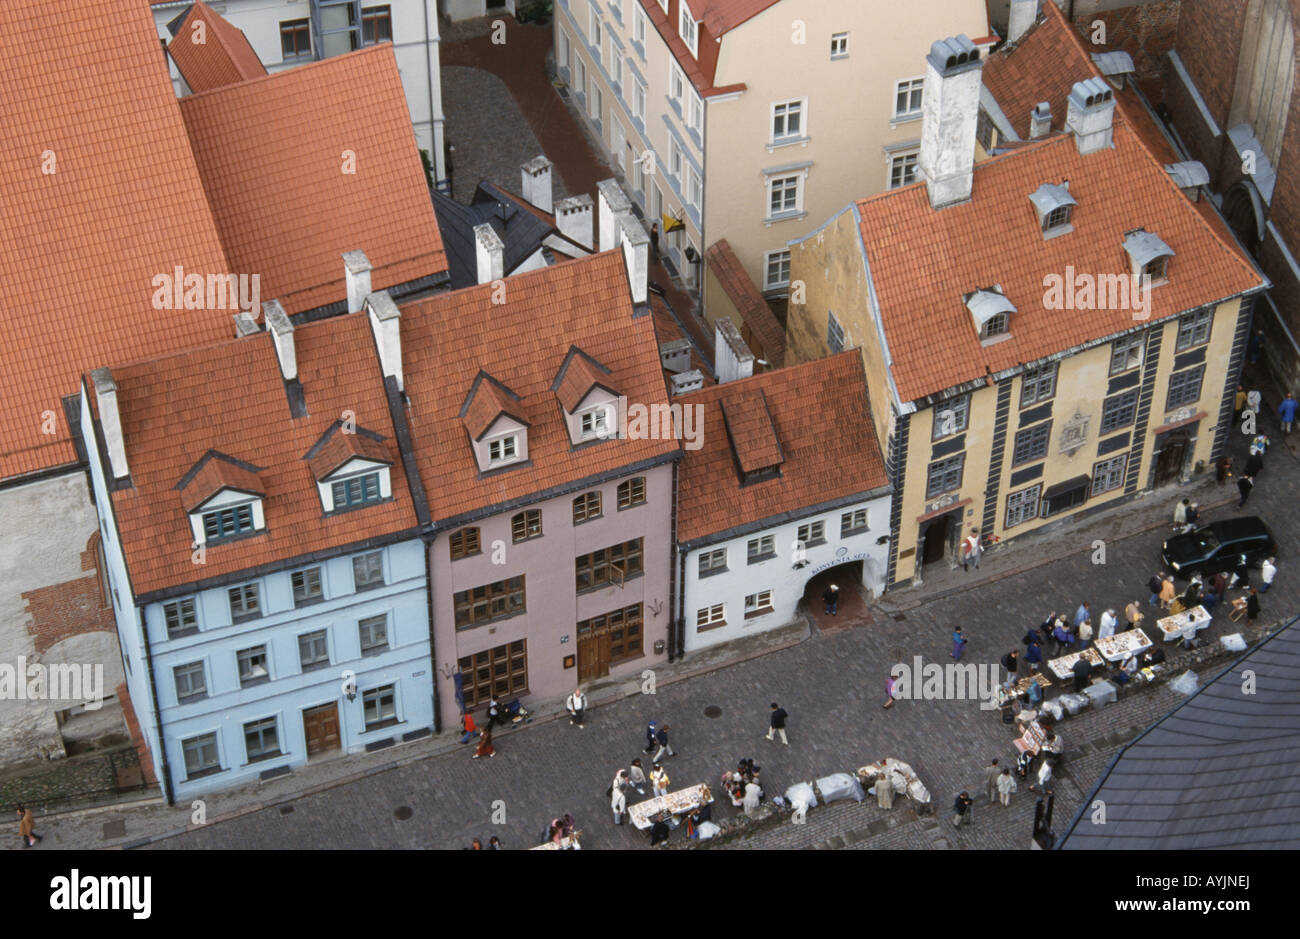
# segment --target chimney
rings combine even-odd
[[[662,368],[673,373],[681,373],[690,369],[691,349],[689,339],[684,338],[660,343],[659,348]]]
[[[363,250],[354,250],[343,254],[347,292],[347,309],[349,314],[361,311],[365,299],[371,292],[371,276],[372,266]]]
[[[293,335],[294,328],[279,300],[273,299],[264,304],[263,311],[268,331],[271,335],[284,381],[290,381],[297,378],[296,353]]]
[[[753,374],[754,356],[730,318],[724,317],[717,320],[715,330],[715,347],[717,380],[720,384],[749,377]]]
[[[1052,116],[1050,103],[1045,100],[1035,105],[1031,112],[1029,130],[1029,137],[1034,140],[1042,137],[1051,131]]]
[[[602,251],[613,249],[620,243],[615,220],[617,215],[631,210],[631,203],[627,196],[615,179],[611,178],[598,183],[597,188],[599,238],[598,249]]]
[[[109,459],[109,469],[112,479],[121,479],[130,475],[126,457],[124,438],[117,401],[117,387],[108,368],[99,368],[92,371],[90,376],[95,388],[101,426]]]
[[[256,318],[251,312],[243,311],[232,316],[235,324],[235,332],[236,338],[241,338],[245,336],[254,334],[261,331]]]
[[[1067,98],[1066,128],[1075,135],[1078,152],[1083,156],[1112,146],[1112,135],[1115,104],[1111,87],[1104,79],[1095,77],[1076,83]]]
[[[546,213],[553,213],[552,164],[544,155],[539,155],[521,166],[521,195],[527,202]]]
[[[1035,22],[1037,18],[1039,6],[1038,0],[1010,0],[1010,6],[1007,39],[1008,43],[1016,43]]]
[[[556,224],[560,233],[589,250],[593,250],[593,201],[589,195],[583,194],[559,201],[555,205]]]
[[[671,375],[671,394],[675,396],[703,388],[703,374],[698,368]]]
[[[370,293],[364,300],[379,356],[382,374],[386,377],[395,377],[399,391],[404,389],[402,366],[400,326],[400,311],[386,290]]]
[[[644,227],[630,211],[621,213],[615,217],[615,224],[620,233],[621,243],[629,280],[632,300],[635,305],[645,304],[648,299],[649,238]]]
[[[504,275],[503,265],[504,249],[503,242],[493,227],[487,222],[474,227],[476,260],[477,266],[477,281],[480,285],[501,279]]]
[[[970,199],[973,185],[974,157],[982,68],[979,49],[964,35],[934,42],[929,53],[923,89],[921,147],[918,163],[919,173],[925,179],[932,207],[936,209]]]

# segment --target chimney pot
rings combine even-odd
[[[555,206],[556,225],[561,234],[581,245],[590,252],[594,248],[593,233],[593,201],[590,195],[583,194],[558,201]]]
[[[400,310],[385,289],[369,294],[364,300],[379,356],[382,375],[395,378],[399,390],[404,390],[401,347],[400,324]]]
[[[121,479],[130,475],[126,455],[124,437],[117,400],[117,387],[109,368],[99,368],[91,371],[91,378],[94,385],[102,430],[109,461],[109,471],[113,479]]]
[[[372,266],[363,250],[348,251],[342,255],[345,266],[345,275],[347,290],[347,313],[354,313],[360,311],[364,304],[365,297],[371,293],[371,276]]]
[[[1051,130],[1052,116],[1050,102],[1042,101],[1035,105],[1031,113],[1029,135],[1031,139],[1037,139],[1046,135]]]
[[[543,212],[553,213],[552,163],[543,155],[539,155],[521,166],[521,196],[528,202]]]
[[[1112,88],[1103,78],[1094,77],[1075,84],[1067,99],[1066,127],[1074,134],[1078,151],[1083,156],[1112,146],[1113,122],[1115,103]]]
[[[272,338],[284,381],[290,381],[297,378],[296,351],[293,334],[294,328],[289,318],[278,300],[273,299],[264,304],[264,314],[268,330]]]
[[[504,275],[504,246],[502,240],[490,223],[483,223],[474,227],[477,276],[479,284],[489,283],[501,279]]]
[[[615,179],[611,178],[598,182],[597,188],[599,240],[598,245],[600,251],[611,250],[621,242],[616,226],[616,216],[622,213],[631,211],[631,201]]]

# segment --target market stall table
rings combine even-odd
[[[649,829],[657,816],[666,811],[672,815],[681,815],[714,801],[707,783],[693,786],[640,802],[629,808],[629,815],[634,826],[641,830]]]
[[[532,848],[529,850],[551,850],[580,849],[579,839],[581,835],[580,830],[568,836],[563,837],[559,842],[550,841]]]
[[[1029,686],[1032,682],[1037,681],[1040,688],[1044,690],[1052,686],[1050,678],[1045,674],[1034,674],[1018,680],[1012,687],[1013,692],[1018,695],[1024,695],[1028,693]]]
[[[1140,653],[1152,647],[1153,643],[1141,629],[1134,629],[1096,640],[1095,649],[1109,662],[1121,661],[1133,654]]]
[[[1027,725],[1021,725],[1023,736],[1013,741],[1018,753],[1031,752],[1037,754],[1046,740],[1046,732],[1036,719]]]
[[[1156,624],[1165,641],[1169,641],[1189,636],[1193,631],[1198,631],[1208,628],[1211,624],[1212,618],[1203,606],[1196,606],[1182,613],[1160,619]]]
[[[1080,658],[1085,658],[1094,668],[1104,665],[1102,657],[1096,650],[1091,648],[1081,652],[1073,653],[1051,660],[1047,664],[1049,669],[1057,678],[1065,680],[1073,677],[1073,667]]]

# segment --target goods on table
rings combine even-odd
[[[913,770],[911,766],[893,758],[887,758],[880,762],[858,768],[857,775],[863,783],[870,784],[883,772],[887,773],[896,793],[905,794],[920,806],[930,803],[930,793]]]
[[[822,794],[824,802],[828,803],[843,799],[851,798],[859,802],[864,801],[865,795],[862,786],[857,777],[847,773],[839,773],[816,780],[816,787]]]

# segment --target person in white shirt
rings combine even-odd
[[[1276,574],[1276,570],[1274,558],[1268,558],[1264,560],[1261,569],[1262,585],[1259,589],[1259,593],[1265,593],[1270,589]]]
[[[1105,638],[1114,635],[1117,625],[1117,618],[1114,609],[1107,609],[1102,615],[1098,634],[1098,638]]]
[[[576,688],[572,694],[566,699],[566,707],[571,716],[571,723],[583,728],[584,713],[587,706],[587,700],[581,688]]]
[[[1009,807],[1011,795],[1017,791],[1018,785],[1009,768],[1006,768],[998,778],[996,784],[1000,803],[1005,807]]]

